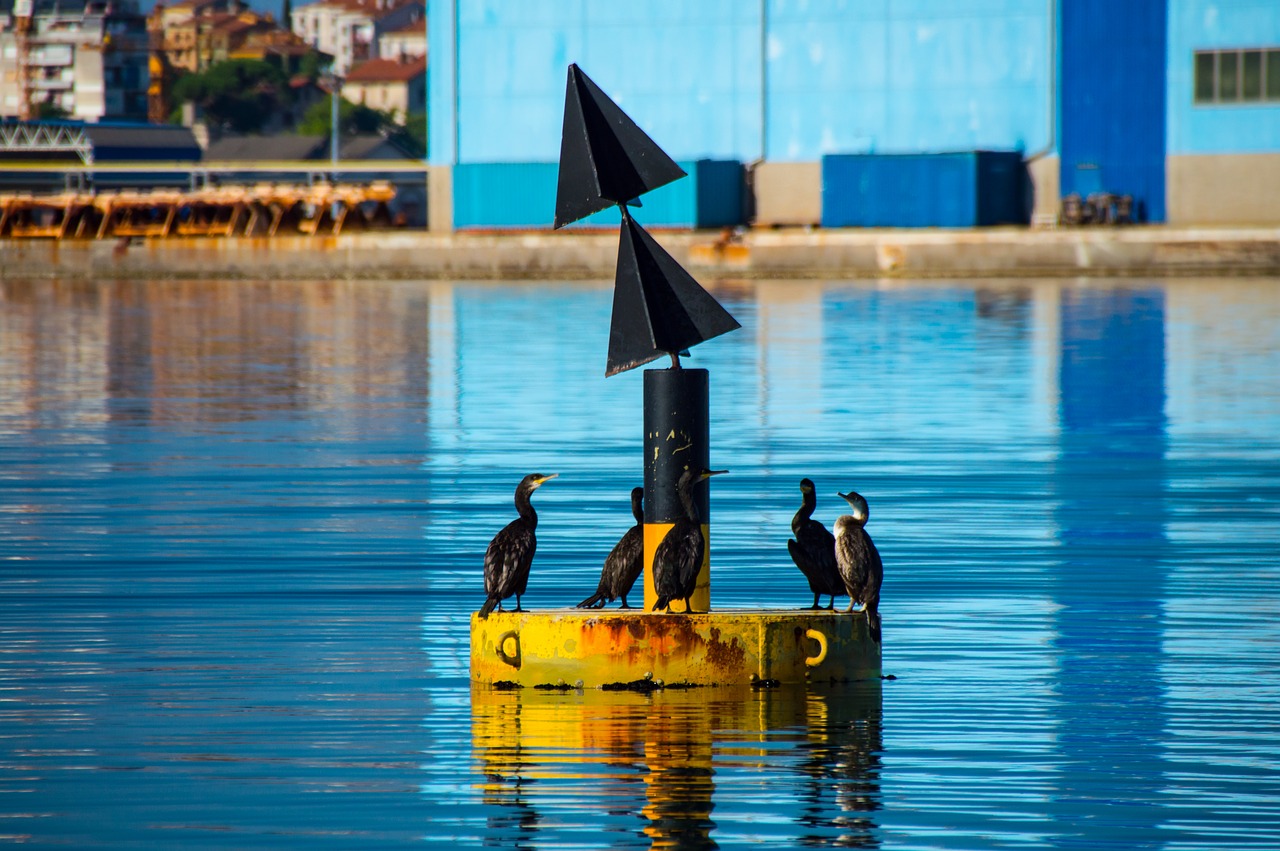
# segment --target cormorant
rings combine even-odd
[[[598,587],[595,594],[578,604],[577,608],[599,608],[621,596],[623,610],[629,608],[626,598],[643,569],[643,488],[637,487],[631,491],[631,507],[636,523],[622,536],[604,562]]]
[[[876,643],[881,642],[881,620],[878,609],[883,570],[881,558],[871,538],[864,528],[869,516],[867,501],[855,491],[847,494],[838,493],[850,506],[853,514],[840,516],[835,523],[835,552],[841,577],[851,598],[850,607],[844,611],[852,611],[854,604],[861,603],[867,617],[871,636]]]
[[[814,595],[813,609],[820,609],[820,595],[830,595],[832,599],[828,609],[834,608],[834,597],[847,594],[836,563],[834,536],[819,522],[810,518],[816,507],[815,485],[809,478],[803,478],[800,483],[802,495],[802,504],[791,523],[794,539],[788,540],[788,549],[793,560],[808,581],[810,589]]]
[[[559,474],[535,474],[524,476],[515,491],[515,505],[519,516],[494,536],[486,551],[484,563],[484,580],[487,599],[478,613],[484,619],[496,606],[501,611],[501,601],[514,595],[516,599],[516,611],[520,612],[520,596],[525,593],[536,544],[537,515],[530,502],[533,491]]]
[[[691,598],[696,587],[697,577],[706,554],[706,541],[702,532],[701,523],[691,492],[693,486],[712,476],[728,472],[724,470],[689,469],[683,472],[677,484],[677,493],[684,509],[684,516],[679,518],[657,546],[653,561],[653,577],[657,598],[652,611],[668,610],[671,600],[684,599],[686,613],[691,613]]]

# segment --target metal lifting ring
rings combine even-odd
[[[518,632],[511,630],[500,635],[496,642],[496,653],[505,664],[515,668],[520,668],[520,645]],[[505,645],[509,640],[514,644],[512,652],[506,652]],[[825,644],[823,653],[825,657]]]
[[[815,667],[819,665],[826,659],[828,652],[828,640],[824,633],[818,630],[810,628],[806,630],[805,635],[816,642],[819,646],[818,653],[814,656],[805,658],[806,667]]]

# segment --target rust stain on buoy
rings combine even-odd
[[[571,609],[536,612],[493,612],[486,620],[471,616],[471,678],[489,684],[508,682],[529,687],[581,682],[586,689],[647,680],[669,684],[710,685],[746,684],[755,681],[803,683],[811,679],[843,681],[877,678],[881,675],[880,647],[870,639],[864,617],[831,610],[739,610],[692,614],[654,614],[631,610],[589,611]]]

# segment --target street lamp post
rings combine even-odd
[[[339,100],[342,81],[335,71],[330,70],[326,77],[330,95],[330,151],[331,167],[336,171],[339,160]]]

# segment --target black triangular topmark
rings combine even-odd
[[[554,227],[559,228],[613,205],[627,203],[647,192],[685,176],[685,172],[598,87],[575,63],[568,69]]]
[[[741,327],[737,321],[624,210],[618,257],[606,376],[639,366],[667,354],[678,353],[696,344]]]

